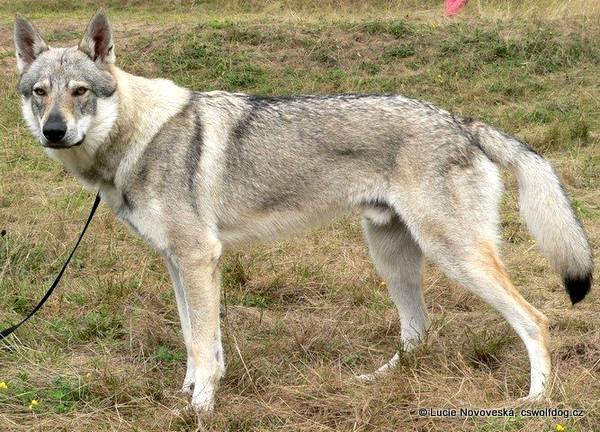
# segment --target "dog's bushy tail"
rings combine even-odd
[[[514,171],[518,177],[520,201],[520,210],[529,230],[538,243],[541,250],[562,277],[567,291],[573,304],[582,300],[591,288],[593,265],[591,249],[586,235],[572,208],[571,203],[556,173],[547,161],[525,144],[483,123],[473,122],[469,126],[484,152],[491,160]]]

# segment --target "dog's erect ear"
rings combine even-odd
[[[39,55],[41,53],[48,50],[48,46],[32,23],[30,23],[27,19],[20,15],[16,15],[15,23],[14,36],[15,45],[16,49],[17,67],[20,73],[23,73],[35,60]]]
[[[79,49],[85,53],[95,62],[100,66],[110,64],[115,62],[115,56],[111,25],[104,11],[99,11],[91,20],[83,37],[79,45]]]

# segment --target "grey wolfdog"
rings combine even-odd
[[[32,24],[21,16],[16,17],[15,40],[23,115],[31,131],[49,157],[58,161],[87,187],[97,190],[121,220],[163,255],[174,286],[187,354],[187,370],[183,385],[197,411],[209,411],[213,407],[215,389],[225,370],[219,320],[220,286],[219,260],[224,249],[244,242],[276,238],[311,227],[351,210],[361,212],[365,234],[376,268],[385,280],[400,315],[402,344],[406,350],[416,347],[429,328],[421,287],[422,261],[426,256],[452,278],[486,301],[507,319],[526,346],[532,371],[528,399],[544,397],[550,373],[548,319],[528,303],[511,283],[498,254],[498,206],[503,187],[496,163],[514,170],[519,182],[521,212],[536,242],[561,276],[573,304],[583,299],[590,289],[593,264],[590,245],[556,174],[548,162],[523,143],[480,122],[457,116],[422,101],[405,97],[362,95],[265,97],[219,92],[195,92],[177,86],[169,80],[136,77],[116,67],[112,29],[104,12],[94,15],[78,47],[50,48]],[[399,358],[396,353],[389,362],[362,379],[372,379],[394,366]]]

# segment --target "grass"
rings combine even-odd
[[[184,409],[187,399],[176,392],[183,378],[185,355],[172,289],[160,258],[102,207],[58,291],[36,317],[0,346],[0,380],[9,385],[0,391],[0,430],[286,431],[381,430],[551,431],[559,421],[567,431],[594,431],[600,423],[599,337],[598,297],[595,291],[583,303],[571,308],[558,279],[536,249],[518,216],[516,180],[507,174],[502,210],[503,255],[512,278],[528,300],[550,317],[553,372],[549,408],[582,409],[585,415],[575,418],[527,417],[450,419],[418,416],[418,408],[517,407],[514,400],[528,391],[527,353],[518,338],[495,312],[427,264],[423,287],[432,324],[425,346],[411,353],[403,352],[398,368],[386,379],[368,386],[352,380],[353,375],[374,370],[400,348],[398,315],[369,259],[358,220],[350,216],[300,238],[228,253],[223,264],[223,336],[228,371],[218,393],[216,411],[210,419],[199,419]],[[116,50],[121,67],[144,76],[165,76],[197,90],[221,89],[263,94],[354,92],[393,92],[426,99],[458,113],[481,118],[529,142],[555,165],[589,234],[596,256],[600,248],[600,92],[596,82],[600,72],[600,9],[594,1],[473,1],[456,20],[441,16],[441,1],[211,2],[106,1],[116,34]],[[94,2],[24,0],[0,7],[0,119],[0,325],[16,322],[41,296],[70,248],[92,200],[70,176],[43,155],[19,116],[10,26],[16,11],[35,17],[37,26],[57,45],[74,44],[96,6]]]

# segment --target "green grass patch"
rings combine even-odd
[[[175,362],[177,363],[186,359],[186,355],[183,351],[173,350],[166,346],[160,345],[157,349],[153,354],[153,357],[157,360],[161,362],[171,363]]]
[[[500,333],[491,329],[475,330],[467,329],[465,333],[466,340],[463,344],[462,351],[466,357],[475,368],[480,368],[493,369],[499,366],[503,350],[515,341],[515,336],[509,333]]]

